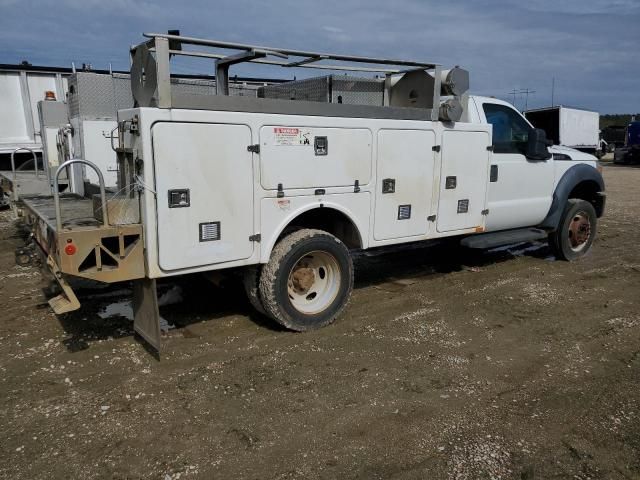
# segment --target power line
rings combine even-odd
[[[533,94],[537,92],[528,88],[520,89],[519,90],[514,88],[510,93],[508,94],[513,96],[513,99],[512,104],[516,105],[516,95],[519,94],[524,94],[525,96],[525,106],[524,110],[526,111],[528,108],[528,102],[529,94]]]

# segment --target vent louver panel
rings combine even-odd
[[[220,240],[221,236],[220,227],[220,222],[208,222],[206,223],[201,223],[199,226],[200,233],[199,234],[199,238],[200,242]]]

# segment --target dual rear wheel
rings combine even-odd
[[[346,307],[353,288],[353,263],[348,249],[339,239],[324,231],[312,229],[298,229],[284,236],[275,246],[268,263],[260,267],[253,267],[245,271],[244,285],[251,303],[255,308],[291,330],[306,331],[322,327],[332,322]]]

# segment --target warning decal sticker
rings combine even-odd
[[[274,137],[274,144],[278,146],[298,146],[311,145],[311,132],[299,128],[283,127],[273,127]]]

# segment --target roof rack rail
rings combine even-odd
[[[170,81],[170,58],[174,56],[186,56],[215,60],[216,95],[229,95],[229,67],[241,63],[254,63],[272,65],[287,68],[307,68],[338,71],[379,73],[385,75],[387,88],[391,88],[391,75],[430,70],[434,80],[433,97],[430,103],[432,111],[430,116],[437,121],[442,82],[441,75],[442,69],[439,64],[431,62],[337,54],[227,42],[183,36],[174,30],[166,34],[156,33],[143,33],[147,40],[131,48],[131,70],[132,90],[137,106],[152,106],[162,108],[172,108]],[[205,47],[198,49],[185,49],[184,46]],[[228,53],[223,50],[234,50],[238,53]],[[328,60],[332,63],[319,63]]]

